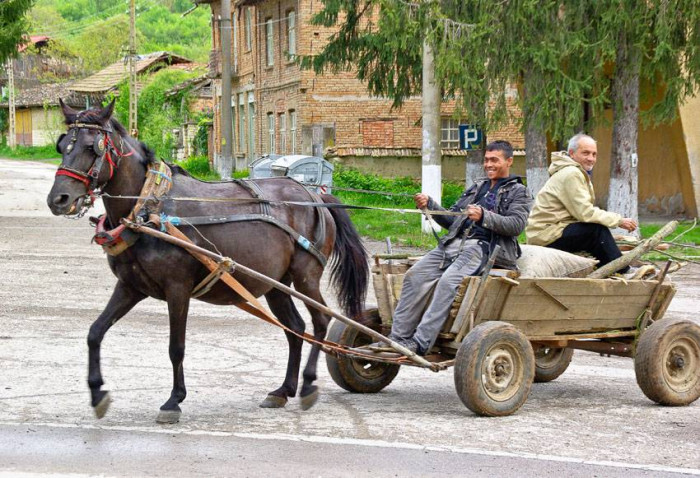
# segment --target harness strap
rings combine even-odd
[[[264,193],[260,187],[255,181],[251,180],[238,180],[237,183],[249,191],[253,198],[261,200],[260,202],[261,214],[271,216],[272,212],[269,203],[263,199],[265,199]]]
[[[307,239],[287,224],[272,216],[259,214],[243,214],[223,216],[199,216],[185,217],[169,216],[162,214],[160,218],[161,225],[165,225],[167,231],[167,225],[180,226],[191,226],[221,224],[234,222],[257,221],[265,222],[274,225],[288,233],[299,245],[315,257],[324,267],[327,263],[327,258],[320,252],[318,248]]]

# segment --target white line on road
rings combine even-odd
[[[498,451],[474,448],[465,448],[449,446],[427,445],[399,442],[390,442],[379,440],[329,437],[308,435],[274,434],[264,434],[233,432],[224,432],[204,430],[178,430],[170,428],[157,429],[142,427],[116,426],[100,426],[85,424],[40,423],[24,423],[0,422],[0,425],[11,426],[42,426],[56,428],[65,428],[99,430],[106,430],[162,434],[178,434],[194,436],[233,437],[248,439],[305,442],[338,445],[345,445],[430,451],[525,459],[586,465],[664,472],[700,476],[700,469],[675,467],[661,465],[611,461],[601,461],[562,456],[521,452],[512,452]],[[6,478],[1,471],[0,478]]]

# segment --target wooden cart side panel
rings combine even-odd
[[[672,300],[675,295],[677,290],[676,286],[667,279],[666,283],[663,284],[656,302],[654,305],[652,312],[652,316],[654,320],[658,320],[662,319],[666,312]]]
[[[626,283],[610,280],[570,279],[520,279],[520,284],[511,291],[510,295],[504,295],[503,287],[487,289],[490,297],[482,303],[475,323],[491,320],[500,320],[514,324],[529,336],[583,333],[616,329],[633,329],[636,325],[636,321],[647,305],[656,284],[654,281],[635,281]],[[669,289],[664,285],[664,301]],[[508,300],[503,303],[505,296]]]
[[[392,319],[393,313],[399,298],[404,276],[404,274],[390,274],[386,273],[378,274],[374,273],[372,276],[375,293],[377,300],[377,304],[379,315],[384,324],[390,324]]]
[[[467,317],[467,313],[476,293],[480,279],[481,278],[471,276],[464,279],[467,284],[467,288],[465,292],[462,300],[458,305],[459,309],[453,321],[446,323],[442,330],[442,331],[454,334],[458,333]]]

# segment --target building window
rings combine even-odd
[[[251,161],[255,159],[255,114],[254,97],[252,93],[249,93],[248,104],[248,156]]]
[[[245,25],[244,24],[245,35],[245,47],[246,51],[250,51],[252,47],[252,13],[251,8],[245,8],[245,15],[244,19]]]
[[[287,13],[287,52],[289,61],[294,60],[296,52],[296,22],[295,13],[293,10]]]
[[[297,138],[296,140],[297,134],[297,113],[293,110],[289,110],[290,123],[289,127],[290,131],[290,138],[291,154],[297,154]]]
[[[268,133],[268,154],[276,154],[275,135],[275,118],[273,113],[267,113]]]
[[[239,130],[239,152],[246,152],[246,138],[245,121],[244,122],[245,115],[245,102],[243,94],[238,94],[238,113],[239,120],[238,124]]]
[[[266,33],[266,66],[273,66],[274,62],[274,53],[273,22],[271,18],[268,18],[265,23]]]
[[[459,149],[459,125],[467,123],[464,119],[442,118],[441,123],[441,149]]]
[[[232,26],[233,48],[233,68],[236,72],[238,68],[238,42],[237,38],[238,34],[237,21],[237,16],[235,10],[232,14]]]
[[[287,145],[286,136],[286,113],[282,113],[278,115],[279,133],[279,147],[278,149],[280,154],[286,154],[287,150],[286,143]]]

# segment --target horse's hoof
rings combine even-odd
[[[302,395],[300,400],[301,400],[300,404],[302,410],[307,410],[311,408],[317,401],[319,396],[319,390],[317,386],[312,386],[310,392],[305,395]]]
[[[98,403],[98,404],[93,407],[95,415],[97,419],[102,419],[106,414],[109,408],[111,402],[111,398],[109,393],[106,391]]]
[[[287,402],[287,398],[274,395],[269,395],[258,405],[262,408],[284,408]]]
[[[178,423],[181,415],[181,410],[160,410],[155,422],[162,424],[173,424]]]

